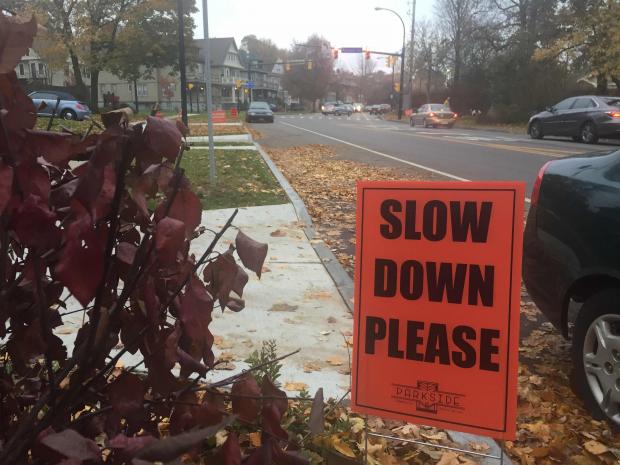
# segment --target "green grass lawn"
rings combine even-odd
[[[66,120],[56,117],[52,123],[51,131],[61,131],[63,127],[73,132],[81,134],[85,133],[91,125],[91,121],[87,120],[82,121]],[[38,116],[36,123],[35,128],[41,130],[47,130],[47,127],[51,118],[47,117],[42,117]],[[93,120],[97,121],[103,127],[99,115],[93,115]],[[93,133],[97,133],[102,131],[95,125],[92,130]]]
[[[204,209],[212,209],[282,204],[288,201],[285,194],[258,152],[244,150],[216,151],[217,182],[214,188],[209,185],[209,166],[208,149],[193,147],[190,151],[185,153],[182,165],[195,191],[201,200]]]

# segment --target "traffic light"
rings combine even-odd
[[[371,52],[369,51],[365,51],[365,59],[368,60],[371,58]]]
[[[290,71],[291,69],[291,65],[290,63],[286,63],[285,65],[285,69],[286,71]]]
[[[401,83],[397,82],[394,84],[394,88],[395,92],[400,93],[400,84]]]
[[[391,56],[387,56],[386,59],[386,67],[391,67]]]
[[[308,61],[307,64],[307,68],[308,70],[312,70],[313,69],[313,65],[312,61]]]
[[[338,59],[339,51],[338,49],[333,49],[333,56],[334,60],[337,60]]]

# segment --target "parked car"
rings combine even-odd
[[[546,136],[571,136],[573,140],[591,144],[598,142],[599,138],[620,138],[620,98],[605,96],[579,96],[565,99],[557,104],[531,117],[528,124],[528,134],[535,139],[540,139]]]
[[[343,104],[343,102],[339,101],[325,101],[321,106],[321,111],[323,115],[334,114],[334,111],[337,106]]]
[[[41,91],[35,91],[28,94],[37,109],[37,114],[41,116],[51,116],[56,106],[59,98],[58,107],[55,114],[66,120],[82,120],[91,116],[91,111],[86,103],[80,101],[72,95],[66,92],[51,90],[43,90]]]
[[[566,337],[572,336],[573,385],[594,417],[607,420],[616,427],[620,426],[620,150],[552,161],[541,169],[533,189],[524,238],[523,279],[530,296],[555,327]]]
[[[345,115],[349,116],[353,113],[353,109],[351,105],[345,104],[335,105],[333,112],[334,115],[338,116]]]
[[[410,126],[414,127],[417,124],[421,125],[426,128],[431,127],[446,126],[444,127],[452,128],[456,121],[458,114],[454,112],[448,107],[442,104],[424,104],[410,115]]]
[[[259,101],[254,101],[250,103],[250,104],[246,114],[246,122],[250,123],[253,122],[266,121],[264,122],[274,123],[274,114],[267,102]]]
[[[377,105],[372,105],[369,110],[370,114],[374,114],[377,115],[386,113],[390,111],[392,107],[388,104],[375,104]]]

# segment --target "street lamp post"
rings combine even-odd
[[[401,61],[400,84],[399,95],[398,116],[398,120],[402,119],[403,101],[404,74],[405,46],[406,48],[406,30],[404,22],[401,16],[395,11],[391,9],[380,7],[375,7],[376,12],[381,10],[388,11],[396,15],[399,19],[402,25],[403,29],[403,36],[401,56]]]

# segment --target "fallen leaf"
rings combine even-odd
[[[308,373],[316,371],[321,371],[321,367],[319,363],[317,362],[307,362],[304,366],[304,372]]]
[[[333,356],[326,359],[326,362],[333,366],[339,366],[343,365],[344,362],[343,359],[337,356]]]
[[[583,444],[583,447],[590,453],[594,455],[600,455],[608,451],[608,447],[603,444],[599,442],[594,440],[590,440]]]
[[[298,305],[291,305],[287,303],[281,302],[283,303],[277,303],[272,305],[272,307],[267,311],[282,312],[292,312],[298,309]]]
[[[261,440],[261,433],[259,432],[251,432],[249,435],[250,444],[254,447],[260,447],[262,443]]]
[[[300,391],[305,390],[309,387],[306,383],[300,382],[286,382],[284,385],[284,390],[289,391]]]
[[[279,229],[277,229],[269,234],[271,235],[269,236],[276,237],[283,237],[287,235],[287,234]]]
[[[459,465],[458,455],[456,453],[449,451],[451,452],[444,452],[441,457],[441,458],[437,464],[438,465]]]

